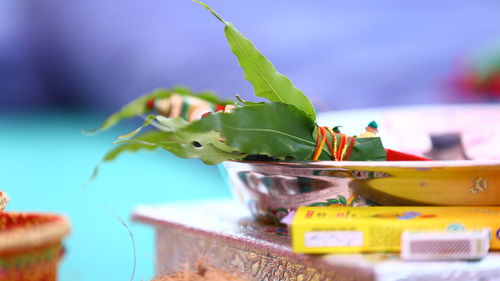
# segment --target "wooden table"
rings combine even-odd
[[[154,206],[138,206],[133,213],[133,219],[150,225],[156,229],[156,270],[158,274],[166,274],[180,271],[186,263],[193,264],[202,259],[229,272],[235,272],[249,280],[267,281],[274,280],[299,280],[303,281],[322,280],[343,280],[384,281],[388,280],[411,281],[457,280],[464,281],[487,281],[500,280],[500,253],[492,253],[487,257],[479,261],[433,262],[405,262],[400,260],[397,254],[310,255],[296,254],[291,251],[287,228],[264,225],[251,219],[245,208],[232,200],[218,200],[216,201],[195,201]]]

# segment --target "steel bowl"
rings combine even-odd
[[[485,206],[500,205],[500,161],[463,160],[463,161],[391,161],[371,162],[351,161],[339,162],[329,161],[307,162],[265,162],[227,161],[220,165],[222,174],[235,196],[248,207],[252,214],[259,219],[268,222],[277,222],[291,211],[301,206],[360,206],[383,205],[414,205]]]

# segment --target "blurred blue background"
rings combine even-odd
[[[0,185],[13,199],[9,210],[52,211],[67,215],[73,223],[73,233],[67,241],[68,253],[61,267],[61,280],[128,280],[132,266],[132,249],[127,231],[104,206],[108,206],[129,223],[136,238],[138,258],[136,281],[152,277],[154,256],[152,229],[128,221],[133,205],[193,199],[230,196],[215,167],[205,166],[198,161],[177,159],[166,152],[144,153],[123,156],[113,164],[103,166],[100,177],[84,190],[82,186],[115,137],[140,124],[140,120],[128,122],[119,128],[93,137],[82,136],[80,128],[96,128],[108,114],[139,95],[158,87],[187,86],[196,91],[209,89],[228,99],[239,93],[246,99],[252,99],[252,87],[246,81],[224,38],[222,25],[199,5],[187,0],[160,1],[116,0],[43,1],[1,0],[0,9]],[[234,23],[276,66],[310,97],[320,111],[396,105],[453,103],[481,100],[459,94],[453,87],[454,75],[478,53],[499,44],[500,2],[492,0],[464,1],[428,1],[406,2],[385,0],[373,2],[324,1],[319,3],[292,0],[206,1],[226,19]]]

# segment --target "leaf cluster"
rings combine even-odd
[[[317,129],[315,109],[308,98],[284,75],[278,72],[271,62],[245,37],[231,23],[224,20],[211,8],[202,2],[194,1],[202,5],[224,24],[224,33],[231,50],[236,57],[245,77],[253,86],[256,96],[266,98],[269,102],[250,102],[239,100],[239,106],[230,113],[217,112],[191,123],[179,117],[174,118],[152,115],[146,117],[143,125],[130,133],[119,137],[116,142],[118,146],[106,154],[103,161],[110,161],[126,151],[150,150],[160,148],[167,150],[182,158],[198,158],[207,164],[216,164],[223,161],[249,158],[256,159],[263,158],[267,159],[304,161],[310,160],[316,146]],[[230,102],[218,100],[216,96],[207,92],[195,94],[184,88],[156,90],[131,102],[112,115],[97,129],[86,133],[93,133],[107,129],[117,124],[123,119],[146,115],[152,110],[146,106],[148,100],[168,98],[175,93],[200,98],[212,104],[229,104]],[[356,138],[350,160],[385,160],[385,151],[379,138]],[[320,156],[320,161],[333,159],[326,147]],[[140,133],[143,128],[152,126],[155,130]]]

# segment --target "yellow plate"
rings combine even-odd
[[[368,176],[359,178],[352,183],[360,195],[383,205],[482,205],[486,206],[495,205],[500,205],[500,161],[481,161],[433,161],[413,162],[409,161],[393,162],[383,162],[370,164],[352,165],[346,162],[343,166],[349,169],[358,169],[362,171],[369,171]]]

